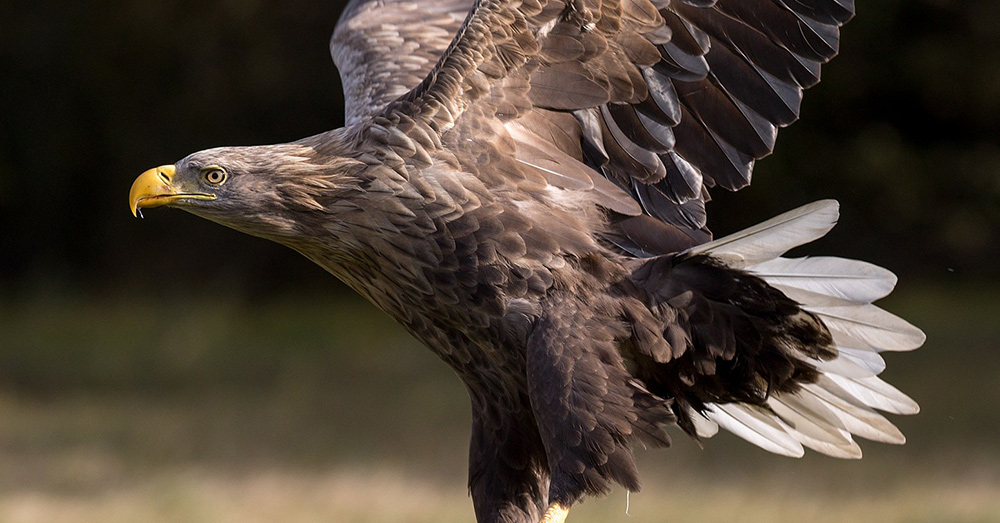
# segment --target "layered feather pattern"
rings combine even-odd
[[[530,116],[545,111],[573,114],[581,146],[561,147],[577,161],[619,188],[594,183],[591,189],[605,208],[633,215],[637,210],[673,226],[687,237],[674,245],[678,251],[709,236],[703,205],[712,186],[735,191],[749,184],[755,162],[773,151],[778,130],[798,119],[803,90],[819,81],[820,66],[838,53],[840,27],[853,16],[853,2],[842,0],[720,0],[716,1],[612,0],[447,0],[353,0],[334,35],[332,51],[341,70],[348,101],[349,123],[372,117],[379,126],[383,115],[406,133],[429,134],[451,132],[468,110],[471,119],[488,115],[535,133],[532,146],[519,141],[519,149],[539,149],[538,141],[547,139]],[[577,169],[567,167],[565,171],[542,168],[543,177],[556,187]],[[526,159],[504,172],[515,179],[540,166]],[[405,151],[400,156],[433,156],[433,152]],[[450,28],[459,38],[443,38]]]

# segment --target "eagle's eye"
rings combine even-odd
[[[220,167],[216,166],[210,166],[203,169],[202,172],[203,178],[206,183],[213,185],[221,185],[226,181],[227,177],[226,171]]]

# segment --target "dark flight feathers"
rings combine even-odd
[[[703,204],[708,197],[705,187],[742,188],[750,182],[754,162],[773,151],[777,129],[797,120],[803,89],[818,82],[820,65],[837,54],[840,26],[853,16],[853,2],[842,0],[597,1],[481,1],[467,19],[470,1],[424,2],[409,0],[353,1],[335,32],[332,48],[348,93],[349,121],[387,111],[405,114],[436,131],[452,127],[467,110],[517,122],[531,132],[537,130],[526,116],[544,109],[574,114],[584,144],[576,158],[616,184],[622,191],[601,193],[606,208],[632,215],[631,198],[645,213],[684,232],[674,251],[709,239]],[[576,172],[561,173],[569,186],[592,183]],[[448,33],[460,34],[438,63]],[[409,109],[394,101],[408,90]],[[543,131],[532,135],[532,141],[548,139]],[[527,155],[532,144],[519,142]]]

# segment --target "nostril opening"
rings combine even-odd
[[[157,171],[157,174],[160,179],[165,183],[170,183],[171,180],[169,175],[163,171]]]

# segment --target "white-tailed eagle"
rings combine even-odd
[[[796,120],[803,90],[819,81],[820,65],[838,53],[839,27],[853,16],[853,0],[477,0],[352,0],[332,38],[332,53],[341,73],[347,100],[345,127],[287,144],[209,149],[142,174],[131,187],[131,210],[171,205],[235,229],[287,245],[322,266],[394,318],[456,371],[467,387],[473,406],[469,485],[479,522],[559,522],[581,497],[605,493],[615,484],[640,489],[632,446],[668,446],[667,426],[678,426],[693,438],[711,437],[720,426],[771,452],[800,457],[804,446],[835,457],[861,457],[853,436],[900,444],[904,436],[876,410],[900,414],[917,413],[916,403],[877,377],[885,366],[879,352],[915,349],[925,340],[921,331],[870,303],[890,293],[896,277],[868,263],[829,257],[782,259],[786,250],[824,235],[838,219],[836,202],[816,202],[731,236],[714,240],[705,223],[709,188],[736,190],[749,184],[754,161],[771,153],[778,129]]]

